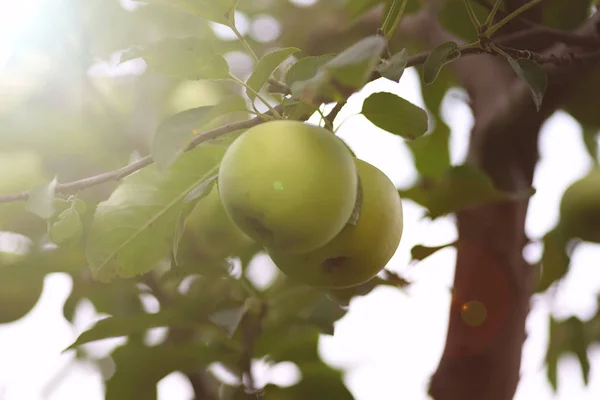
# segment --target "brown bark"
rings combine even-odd
[[[533,290],[532,269],[522,257],[522,247],[526,240],[524,230],[528,200],[481,206],[463,211],[457,214],[459,236],[453,300],[450,310],[450,321],[445,350],[437,370],[431,379],[430,394],[435,400],[508,400],[513,398],[519,379],[522,346],[525,339],[525,323]],[[515,79],[501,91],[481,102],[476,89],[472,94],[475,123],[471,138],[469,161],[486,171],[500,189],[515,193],[531,187],[535,166],[538,158],[537,143],[539,130],[544,120],[559,107],[569,89],[588,67],[580,64],[565,68],[548,67],[549,83],[542,110],[537,113],[532,103],[528,89],[521,81]],[[470,300],[480,300],[487,309],[487,320],[479,327],[470,327],[462,317],[461,307]],[[599,16],[595,15],[580,31],[583,35],[598,35]],[[549,50],[555,53],[578,50],[559,46]],[[483,80],[495,79],[485,70],[479,70]]]

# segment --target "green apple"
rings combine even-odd
[[[254,241],[235,226],[225,211],[219,195],[217,186],[214,184],[209,194],[200,200],[186,220],[185,233],[189,235],[197,253],[204,255],[211,259],[218,259],[225,258],[229,256],[238,256],[258,247],[255,241]]]
[[[571,237],[576,237],[589,242],[600,243],[600,168],[595,168],[583,178],[575,182],[565,190],[560,205],[560,226],[564,233]]]
[[[220,165],[218,185],[224,208],[233,221],[243,232],[263,245],[289,253],[307,252],[325,245],[338,234],[349,220],[354,209],[358,190],[358,175],[351,153],[341,140],[325,128],[290,120],[267,122],[247,130],[229,147]]]
[[[348,288],[367,282],[378,274],[386,265],[394,254],[400,242],[403,230],[403,213],[401,200],[395,186],[385,174],[375,167],[361,160],[356,160],[363,193],[363,202],[356,225],[349,224],[329,243],[319,249],[306,253],[293,255],[273,248],[268,249],[269,255],[281,271],[290,277],[316,287],[329,288]]]

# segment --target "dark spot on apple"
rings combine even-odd
[[[328,273],[332,273],[336,270],[345,265],[348,259],[348,257],[344,256],[339,256],[337,257],[329,258],[324,261],[323,261],[322,265],[326,272]]]
[[[247,217],[246,220],[251,229],[255,231],[260,237],[267,240],[271,240],[273,237],[273,232],[262,224],[259,220],[253,217]]]

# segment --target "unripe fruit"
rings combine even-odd
[[[600,243],[600,168],[596,168],[587,175],[574,183],[566,189],[561,200],[560,207],[561,220],[560,221],[561,228],[568,237],[576,237],[588,242]]]
[[[255,242],[236,227],[226,213],[221,202],[217,186],[215,184],[207,196],[200,200],[188,217],[186,221],[186,234],[189,234],[192,241],[197,252],[212,259],[216,259],[225,258],[229,256],[238,256],[254,248],[258,247]]]
[[[228,149],[221,163],[218,181],[219,190],[224,208],[233,221],[243,232],[263,245],[289,253],[299,253],[313,250],[326,244],[340,232],[351,217],[356,200],[358,184],[358,177],[353,158],[342,140],[326,129],[296,121],[272,121],[254,127],[243,133]]]
[[[402,203],[397,190],[394,185],[384,173],[372,165],[357,159],[356,164],[358,168],[362,189],[363,202],[356,225],[348,225],[330,242],[323,247],[307,253],[296,255],[291,255],[276,249],[268,249],[272,259],[282,272],[291,277],[310,285],[326,288],[347,288],[367,282],[374,277],[384,268],[396,251],[402,235],[403,227]]]

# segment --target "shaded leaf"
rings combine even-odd
[[[427,113],[423,109],[392,93],[384,92],[379,92],[371,95],[363,102],[362,112],[367,119],[380,128],[407,139],[415,139],[424,134],[428,128],[428,122]]]
[[[416,245],[412,247],[411,252],[412,261],[421,261],[426,258],[430,256],[438,251],[451,246],[455,246],[455,243],[451,243],[443,245],[431,247],[420,245]]]
[[[575,317],[571,317],[563,321],[559,321],[550,316],[550,335],[546,354],[547,372],[547,377],[555,393],[558,387],[557,367],[559,359],[564,355],[570,353],[576,355],[580,364],[583,382],[587,385],[589,382],[590,365],[587,350],[594,340],[590,327],[593,320],[586,323]]]
[[[582,135],[585,147],[588,153],[596,167],[600,166],[600,161],[598,157],[599,152],[598,151],[598,144],[597,137],[600,132],[595,129],[591,129],[583,127],[582,131]]]
[[[593,0],[571,0],[567,2],[563,0],[546,0],[541,10],[543,24],[550,27],[566,30],[572,30],[580,26],[590,14],[590,10]]]
[[[256,96],[253,92],[260,92],[261,89],[278,67],[288,58],[293,54],[301,50],[297,48],[283,48],[267,54],[260,59],[254,69],[253,73],[248,79],[246,83],[253,91],[248,89],[246,91],[247,96],[252,100],[254,100]]]
[[[174,345],[164,345],[152,347],[147,347],[140,344],[129,343],[114,350],[111,356],[115,364],[115,373],[107,380],[105,399],[110,400],[135,399],[155,399],[157,395],[157,383],[171,372],[178,371],[185,373],[204,369],[213,362],[220,361],[233,358],[230,351],[215,346],[211,347],[201,343],[186,343]]]
[[[460,57],[460,51],[458,51],[458,45],[454,42],[445,42],[432,50],[423,65],[423,78],[425,83],[428,84],[434,82],[443,66]]]
[[[407,0],[388,0],[386,3],[386,7],[384,11],[384,17],[383,21],[381,25],[381,31],[388,41],[392,38],[394,33],[404,14],[405,9],[407,4]]]
[[[237,1],[235,0],[221,0],[217,1],[213,0],[141,0],[141,1],[152,4],[160,4],[169,5],[191,14],[198,16],[211,21],[227,25],[229,21],[228,16],[234,7]]]
[[[54,203],[55,189],[58,183],[56,178],[49,183],[38,186],[31,190],[26,205],[26,210],[43,218],[48,219],[54,214]]]
[[[409,189],[398,191],[403,198],[412,200],[428,209],[430,217],[434,219],[440,216],[455,212],[475,205],[509,199],[510,196],[496,189],[490,179],[484,172],[473,166],[469,164],[451,167],[440,179],[425,179]]]
[[[547,75],[543,68],[534,61],[527,59],[519,59],[515,60],[511,58],[507,58],[509,63],[518,76],[526,82],[530,88],[535,105],[538,111],[540,110],[545,92],[547,87]]]
[[[100,320],[90,329],[80,334],[76,341],[63,351],[67,351],[84,344],[99,340],[116,337],[127,336],[138,333],[143,333],[149,329],[158,327],[181,326],[192,326],[194,321],[183,315],[176,312],[176,310],[165,310],[152,314],[143,314],[124,317],[108,317]]]
[[[238,328],[246,312],[246,308],[243,306],[227,310],[219,311],[210,315],[209,319],[214,323],[224,330],[230,338],[234,335]]]
[[[336,370],[321,362],[297,364],[302,374],[302,380],[297,384],[291,387],[283,388],[273,385],[266,385],[264,395],[265,400],[288,400],[313,399],[323,398],[339,400],[353,400],[354,398],[343,382],[341,372]]]
[[[402,49],[401,51],[395,54],[388,60],[383,60],[381,64],[376,67],[377,72],[383,77],[396,82],[399,82],[402,76],[407,64],[408,59],[408,55],[406,49]]]
[[[568,271],[570,262],[570,258],[567,252],[567,243],[568,239],[560,230],[556,229],[547,233],[543,238],[544,250],[541,262],[541,274],[540,279],[537,285],[536,291],[541,292],[546,290],[555,282],[565,276]]]
[[[181,39],[165,38],[142,49],[133,49],[122,55],[121,62],[141,57],[145,60],[149,67],[159,73],[174,78],[193,80],[206,79],[229,79],[229,67],[227,61],[215,50],[210,42],[199,38],[190,37]]]
[[[169,253],[184,200],[188,193],[216,173],[225,148],[221,146],[205,144],[184,154],[167,170],[161,173],[155,165],[151,165],[124,179],[108,199],[98,205],[87,241],[86,253],[95,278],[104,281],[109,280],[117,276],[129,277],[149,271]]]

